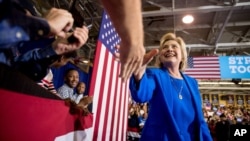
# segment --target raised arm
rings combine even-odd
[[[116,30],[121,38],[120,50],[120,54],[121,68],[120,77],[125,81],[134,73],[138,73],[139,67],[141,66],[145,52],[145,50],[143,44],[143,25],[142,21],[141,4],[141,0],[101,0],[113,23],[116,29]]]

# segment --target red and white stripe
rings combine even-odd
[[[189,75],[197,79],[220,79],[220,70],[219,57],[217,56],[211,56],[207,57],[193,57],[193,67],[189,68],[186,69],[184,73]]]
[[[109,52],[104,45],[100,42],[98,42],[96,52],[91,81],[89,95],[93,95],[93,116],[94,114],[93,131],[92,140],[95,141],[126,141],[127,126],[128,108],[128,98],[129,92],[128,87],[128,83],[122,83],[119,77],[120,67],[119,62],[115,61],[111,52]]]

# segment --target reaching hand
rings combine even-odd
[[[66,37],[66,33],[64,32],[67,32],[72,28],[74,20],[72,16],[72,14],[67,11],[62,9],[52,8],[45,16],[44,18],[46,19],[50,27],[50,31],[52,35],[55,35],[61,37]]]
[[[87,41],[88,39],[88,35],[89,31],[87,27],[85,26],[81,27],[83,28],[77,27],[75,28],[72,35],[74,36],[76,40],[74,41],[76,42],[72,42],[72,44],[76,44],[75,45],[80,47],[84,45]]]
[[[143,46],[137,47],[139,46],[132,46],[125,44],[122,41],[120,45],[120,51],[119,49],[120,55],[121,68],[120,77],[121,77],[123,82],[127,81],[127,79],[129,79],[133,73],[138,73],[138,71],[139,69],[142,64],[144,53],[145,55],[145,50]]]
[[[69,44],[68,39],[68,37],[72,35],[70,34],[69,36],[68,34],[66,38],[64,38],[60,37],[53,42],[52,46],[57,54],[59,55],[76,50],[83,46],[87,41],[88,37],[88,31],[87,27],[83,26],[82,28],[75,28],[74,32],[71,34],[77,39],[73,41],[75,42],[70,42]]]
[[[135,76],[137,80],[140,80],[145,71],[147,64],[152,61],[152,60],[159,52],[159,50],[158,49],[154,49],[152,50],[143,56],[143,60],[141,65],[136,68],[138,69],[137,72],[134,72],[134,76]],[[117,61],[121,61],[120,55],[121,57],[120,50],[120,46],[118,45],[117,44],[116,48],[118,51],[118,52],[114,54],[115,58]]]
[[[139,81],[142,77],[145,72],[147,66],[159,52],[159,50],[157,49],[153,49],[151,50],[147,53],[144,55],[143,62],[142,66],[139,68],[138,73],[134,73],[134,76],[137,81]]]

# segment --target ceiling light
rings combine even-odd
[[[89,63],[89,62],[90,61],[86,60],[81,61],[86,64]]]
[[[194,19],[192,15],[187,15],[183,17],[182,20],[183,23],[188,24],[192,23]]]

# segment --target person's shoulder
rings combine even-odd
[[[69,88],[68,85],[64,83],[63,85],[58,88],[58,92],[60,90],[64,90]]]

